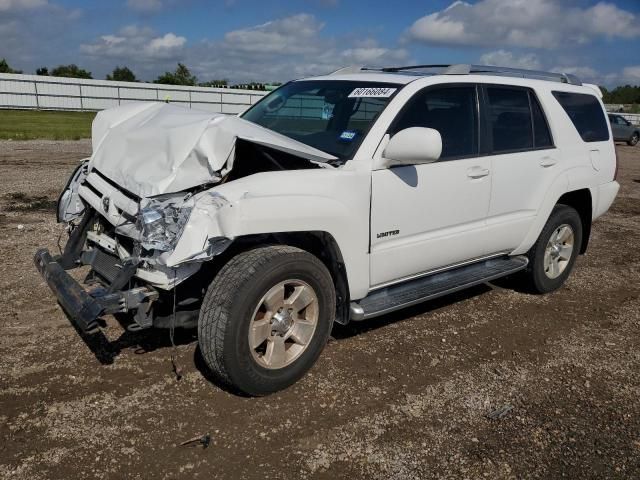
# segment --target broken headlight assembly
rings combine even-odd
[[[194,205],[193,200],[188,196],[165,198],[143,199],[137,221],[140,237],[140,245],[147,250],[155,250],[163,252],[170,251],[174,249],[188,221]]]

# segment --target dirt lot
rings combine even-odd
[[[192,331],[179,334],[178,359],[185,376],[178,382],[171,370],[168,333],[126,334],[114,319],[108,319],[104,336],[81,340],[34,269],[31,256],[40,245],[54,250],[61,230],[54,222],[53,202],[77,160],[90,152],[89,142],[0,142],[0,246],[4,262],[0,286],[3,300],[0,328],[0,477],[13,479],[126,478],[372,478],[639,478],[640,468],[640,148],[619,146],[621,192],[612,210],[594,225],[589,253],[580,258],[567,286],[550,296],[530,296],[492,284],[363,324],[334,329],[333,337],[315,368],[300,383],[281,393],[262,399],[241,398],[221,389],[206,377]],[[213,443],[207,448],[179,446],[181,442],[209,432]],[[487,418],[488,413],[505,406],[513,408],[500,419]]]

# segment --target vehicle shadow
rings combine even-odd
[[[131,322],[126,318],[115,317],[123,330],[120,336],[114,340],[109,340],[103,330],[107,323],[101,320],[101,328],[91,333],[82,332],[65,312],[71,323],[82,340],[102,365],[111,365],[122,352],[133,348],[136,354],[142,354],[165,348],[170,348],[172,345],[168,329],[157,329],[153,328],[139,331],[131,331],[126,328]],[[484,294],[496,287],[487,284],[483,284],[458,292],[454,293],[369,320],[361,322],[351,322],[345,326],[335,324],[332,331],[331,341],[339,341],[372,331],[416,316],[424,315],[437,310]],[[196,343],[193,360],[196,369],[211,383],[225,392],[239,396],[247,396],[219,379],[207,366],[197,342],[197,330],[176,328],[174,336],[174,343],[178,346]]]
[[[81,331],[65,311],[65,314],[80,337],[99,362],[103,365],[109,365],[113,364],[118,355],[125,350],[134,349],[134,353],[141,354],[172,346],[169,329],[151,329],[136,331],[131,331],[126,328],[131,322],[119,317],[115,317],[123,330],[120,336],[114,340],[109,340],[102,329],[107,326],[104,320],[99,320],[101,328],[89,333]],[[197,333],[195,329],[175,328],[174,341],[175,346],[187,345],[197,341]]]
[[[339,341],[343,339],[354,337],[361,334],[384,327],[397,322],[409,319],[416,316],[427,314],[431,312],[450,305],[479,296],[492,290],[492,287],[487,284],[482,284],[461,291],[450,294],[387,314],[382,316],[359,322],[351,322],[345,326],[336,323],[333,328],[332,335],[333,339]]]

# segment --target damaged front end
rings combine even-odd
[[[57,220],[67,225],[69,239],[63,251],[54,257],[45,249],[36,252],[35,263],[64,308],[83,332],[94,329],[101,314],[133,313],[132,329],[173,326],[195,326],[206,283],[197,277],[204,264],[226,250],[234,239],[232,234],[237,216],[232,214],[233,203],[216,191],[218,185],[260,172],[305,168],[333,168],[327,164],[335,157],[242,119],[184,109],[170,105],[149,103],[129,105],[100,112],[94,121],[92,134],[93,154],[74,171],[58,202]],[[88,266],[83,287],[70,276],[68,270]],[[182,292],[176,288],[188,281]]]
[[[173,289],[198,273],[203,264],[221,253],[232,243],[233,239],[217,233],[222,229],[217,219],[219,210],[230,207],[230,202],[214,191],[186,192],[142,199],[122,190],[96,171],[89,172],[85,161],[74,173],[60,197],[58,219],[67,225],[69,238],[61,254],[53,256],[44,248],[35,254],[35,264],[66,311],[81,331],[87,332],[97,328],[99,318],[104,315],[130,313],[133,321],[128,328],[133,331],[150,327],[192,327],[196,325],[202,293],[192,285],[176,296]],[[67,271],[82,267],[89,267],[81,285]]]

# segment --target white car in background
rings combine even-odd
[[[249,395],[263,395],[285,388],[301,378],[319,357],[334,324],[365,320],[477,284],[518,273],[533,292],[549,293],[565,283],[578,254],[586,252],[592,221],[608,210],[618,191],[616,153],[599,90],[569,75],[469,65],[343,69],[330,75],[289,82],[236,118],[193,111],[162,103],[134,104],[99,113],[93,125],[93,155],[74,172],[59,201],[58,219],[68,225],[70,236],[62,255],[53,257],[45,250],[38,251],[34,260],[64,308],[82,331],[95,330],[102,314],[130,312],[130,330],[196,326],[203,359],[218,379]],[[92,267],[84,288],[65,271],[83,265]]]

